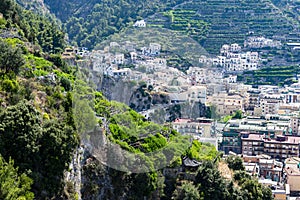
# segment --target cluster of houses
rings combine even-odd
[[[91,68],[95,73],[101,73],[106,76],[124,81],[130,81],[143,82],[152,87],[154,92],[162,92],[168,96],[168,105],[186,103],[192,104],[197,103],[209,107],[214,107],[212,115],[213,119],[200,118],[194,119],[176,119],[172,124],[173,128],[182,134],[189,135],[203,142],[211,142],[217,149],[225,152],[225,154],[234,153],[242,156],[247,172],[260,178],[260,182],[272,186],[274,195],[278,200],[300,192],[300,164],[300,82],[284,87],[265,85],[258,86],[257,88],[237,82],[236,72],[247,70],[255,70],[259,67],[260,59],[258,52],[249,51],[243,52],[241,46],[237,44],[223,45],[220,50],[220,56],[213,58],[199,57],[199,65],[210,66],[213,67],[202,67],[192,66],[185,73],[175,68],[168,66],[166,57],[162,53],[162,45],[154,42],[142,47],[130,41],[120,43],[112,42],[101,50],[94,50],[90,52],[85,49],[66,49],[64,57],[79,55],[88,60]],[[250,37],[245,42],[244,47],[253,48],[275,47],[280,46],[278,42],[261,37]],[[241,110],[245,117],[241,119],[232,119],[223,124],[217,123],[215,119],[236,113]],[[139,21],[133,26],[144,27],[143,21]]]
[[[243,162],[246,172],[253,176],[258,178],[258,182],[265,185],[270,187],[272,190],[273,197],[277,200],[296,199],[299,194],[300,188],[299,182],[300,180],[300,172],[299,168],[300,158],[298,157],[294,157],[288,158],[281,162],[278,161],[265,154],[250,156],[246,155],[242,155]]]
[[[224,71],[231,73],[236,73],[244,71],[252,70],[256,70],[260,67],[263,60],[260,57],[258,52],[252,49],[274,48],[278,48],[283,45],[278,41],[270,39],[263,37],[248,37],[244,42],[244,47],[243,47],[236,43],[230,44],[225,44],[221,47],[219,56],[214,57],[210,58],[206,56],[201,56],[198,61],[202,64],[222,67]],[[249,51],[243,51],[247,49]]]
[[[203,64],[209,64],[215,66],[219,66],[223,68],[225,72],[239,72],[247,70],[254,70],[258,69],[260,62],[260,60],[258,52],[247,51],[245,52],[242,51],[242,47],[238,44],[235,43],[230,45],[226,44],[223,45],[220,50],[220,55],[216,57],[212,58],[207,58],[206,56],[202,56],[199,58],[199,62]]]
[[[244,47],[247,48],[277,48],[283,45],[280,43],[282,42],[274,40],[266,38],[262,36],[260,37],[255,36],[251,37],[248,37],[244,42]]]

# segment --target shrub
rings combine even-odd
[[[12,80],[6,79],[2,82],[2,88],[7,92],[14,93],[18,91],[19,87],[19,85],[17,81],[16,80]]]

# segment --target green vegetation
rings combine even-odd
[[[204,199],[251,199],[253,200],[258,199],[262,200],[273,199],[271,189],[261,184],[259,184],[257,180],[245,175],[242,181],[238,181],[238,187],[234,186],[233,181],[227,182],[229,181],[222,177],[220,173],[216,167],[212,162],[204,162],[202,166],[198,170],[196,178],[195,183],[199,184],[199,192],[204,195]],[[242,171],[236,171],[233,173],[239,173]]]
[[[5,74],[10,74],[12,73],[16,74],[18,73],[20,68],[25,62],[23,57],[21,48],[17,47],[14,47],[7,42],[3,41],[5,40],[0,39],[0,76],[2,76]]]
[[[127,150],[131,152],[138,153],[146,153],[153,152],[159,150],[170,151],[174,149],[178,149],[171,153],[174,157],[179,156],[185,151],[184,147],[188,147],[188,138],[182,136],[170,128],[165,126],[166,127],[150,122],[146,121],[143,116],[137,113],[124,104],[112,101],[110,102],[106,100],[103,96],[98,93],[96,95],[96,102],[95,106],[97,115],[102,117],[106,117],[108,121],[109,133],[111,133],[110,137],[113,142],[118,143],[122,147]]]
[[[89,155],[88,148],[84,155],[83,176],[86,181],[81,182],[83,199],[95,199],[102,195],[108,195],[103,198],[121,197],[135,199],[147,198],[152,199],[158,198],[193,199],[247,199],[271,199],[270,190],[263,187],[240,171],[236,171],[234,179],[240,186],[234,186],[232,180],[228,183],[221,175],[217,168],[220,156],[214,146],[196,141],[191,142],[189,137],[182,136],[167,125],[158,125],[147,120],[124,104],[107,100],[101,93],[96,91],[85,81],[89,74],[87,70],[69,66],[62,59],[60,54],[64,45],[64,34],[51,18],[36,15],[30,11],[24,10],[12,0],[3,0],[0,5],[0,12],[4,15],[0,20],[0,68],[1,72],[0,81],[0,199],[78,199],[73,181],[65,181],[66,172],[77,171],[76,167],[69,167],[79,143],[97,146],[99,142],[99,136],[105,136],[114,144],[140,158],[141,168],[148,167],[147,173],[129,173],[115,170],[104,165],[93,155]],[[75,39],[81,45],[92,47],[97,42],[141,17],[145,17],[157,11],[165,12],[181,1],[156,0],[152,1],[121,1],[115,2],[110,0],[96,3],[92,0],[88,2],[76,1],[51,1],[52,5],[50,9],[63,18],[71,39]],[[196,13],[187,8],[171,13],[172,28],[202,40],[201,34],[205,35],[208,27],[204,20],[188,18],[184,20],[184,14],[195,15]],[[181,164],[183,157],[198,161],[200,165],[192,169]],[[184,44],[186,49],[199,50],[198,46],[177,40],[178,44]],[[195,177],[194,182],[181,176],[181,170],[185,171],[187,177]],[[89,133],[98,127],[103,135],[96,131],[97,137]],[[243,169],[234,160],[233,169]],[[176,175],[171,175],[163,170],[171,170]],[[157,165],[163,166],[162,169],[155,169]],[[163,35],[162,40],[170,35]],[[172,116],[175,117],[179,107]],[[74,18],[71,14],[76,10]],[[242,115],[236,114],[237,119]]]
[[[61,52],[64,44],[64,34],[51,20],[34,14],[19,7],[14,1],[5,0],[0,3],[0,11],[3,15],[0,27],[0,96],[1,100],[0,115],[0,177],[1,182],[0,199],[45,199],[59,197],[63,192],[64,184],[64,172],[69,168],[69,164],[75,150],[79,144],[79,139],[74,122],[72,110],[72,95],[69,91],[74,80],[75,67],[67,66],[59,54],[50,54]],[[4,160],[9,161],[5,164]]]
[[[194,159],[203,161],[204,160],[213,160],[218,156],[218,152],[217,151],[213,145],[209,143],[201,143],[197,140],[194,140],[191,147],[188,151],[187,154],[189,157]]]
[[[172,10],[155,15],[149,19],[149,23],[158,26],[168,27],[178,31],[186,33],[196,39],[209,53],[218,54],[220,47],[224,44],[237,43],[242,45],[246,35],[272,37],[278,36],[285,37],[288,40],[297,41],[297,28],[299,25],[293,21],[297,21],[297,16],[296,18],[283,15],[281,10],[275,6],[271,1],[259,0],[251,0],[247,1],[241,0],[235,1],[217,0],[219,1],[211,0],[196,0],[192,1],[188,1]],[[292,7],[296,13],[297,6]],[[289,4],[285,2],[286,7],[289,8]]]
[[[26,41],[31,42],[32,46],[31,49],[37,53],[41,53],[38,47],[41,47],[44,52],[51,53],[55,53],[62,52],[65,43],[64,38],[64,34],[57,25],[56,22],[43,16],[40,16],[30,11],[25,10],[18,5],[14,0],[2,0],[0,6],[0,13],[3,13],[2,28],[0,25],[0,32],[2,32],[2,37],[8,38],[10,37],[19,38]]]
[[[236,156],[229,155],[226,159],[226,161],[228,165],[229,168],[233,170],[245,170],[245,167],[243,165],[243,161],[240,157]]]
[[[184,182],[181,187],[176,189],[174,192],[173,197],[173,199],[180,200],[202,200],[203,198],[202,196],[202,199],[199,193],[198,188],[190,182]]]
[[[204,21],[199,19],[196,10],[176,9],[175,10],[171,10],[164,13],[163,14],[163,15],[168,17],[169,19],[170,24],[166,25],[165,28],[169,28],[183,33],[186,34],[194,39],[200,43],[204,41],[209,31],[209,25],[208,23]]]
[[[49,5],[50,11],[56,15],[64,24],[70,39],[80,46],[91,48],[111,34],[118,32],[125,27],[132,24],[137,20],[144,18],[158,11],[163,11],[179,3],[183,2],[183,0],[170,1],[168,0],[156,0],[152,1],[148,0],[144,1],[138,0],[123,0],[117,1],[109,0],[100,2],[95,0],[87,1],[66,1],[62,2],[57,0],[53,1],[47,0],[44,2]]]
[[[5,159],[9,159],[11,157],[19,168],[21,172],[32,171],[29,175],[34,181],[33,188],[36,193],[39,196],[44,189],[50,193],[46,196],[54,195],[60,188],[63,181],[63,171],[68,167],[73,151],[78,144],[78,139],[72,127],[69,126],[62,122],[58,122],[55,120],[48,120],[42,121],[42,115],[28,102],[22,101],[14,106],[10,106],[0,114],[0,153]]]
[[[292,84],[295,80],[296,75],[299,73],[299,66],[274,66],[270,67],[265,67],[259,70],[253,71],[247,71],[243,73],[244,74],[238,76],[238,80],[241,81],[246,82],[246,84],[257,85],[269,84],[276,85]]]
[[[221,118],[221,122],[226,123],[230,120],[233,119],[242,119],[243,115],[243,114],[241,110],[238,110],[231,115],[227,115]]]
[[[9,159],[9,160],[8,164],[0,155],[0,199],[7,200],[30,200],[34,199],[34,194],[30,191],[33,181],[24,173],[20,174],[17,167],[15,169],[13,160]]]

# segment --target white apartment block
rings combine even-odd
[[[200,102],[204,104],[206,103],[206,87],[202,86],[193,86],[188,89],[187,94],[189,102]]]
[[[221,47],[220,52],[221,55],[216,57],[212,59],[212,64],[214,65],[218,65],[222,67],[227,71],[231,72],[238,71],[251,70],[255,70],[258,68],[259,58],[258,52],[249,52],[251,51],[245,52],[241,52],[241,48],[237,43],[229,45],[226,44]],[[200,60],[204,62],[204,58],[201,58]]]
[[[245,40],[244,45],[244,47],[255,48],[260,48],[269,47],[274,48],[272,47],[277,47],[281,46],[281,45],[280,41],[274,41],[274,40],[263,37],[249,37]]]

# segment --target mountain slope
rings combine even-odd
[[[243,0],[189,0],[178,0],[174,1],[168,0],[131,0],[127,1],[123,0],[86,0],[82,1],[76,0],[61,1],[55,0],[44,0],[44,4],[47,5],[48,9],[62,21],[69,36],[70,41],[77,45],[92,48],[108,36],[119,31],[139,19],[146,18],[148,23],[152,25],[168,28],[182,32],[190,36],[195,39],[207,49],[211,53],[217,53],[222,44],[236,42],[242,44],[247,35],[263,36],[283,40],[299,41],[299,32],[299,4],[296,2],[288,3],[284,0],[251,0],[247,1]],[[28,0],[18,0],[25,3]]]
[[[164,24],[165,27],[169,27],[173,29],[183,29],[188,27],[194,21],[202,21],[209,24],[209,30],[205,37],[197,40],[211,53],[217,53],[221,46],[226,43],[238,43],[242,45],[246,36],[263,36],[283,40],[289,40],[291,37],[299,39],[299,27],[278,8],[271,2],[267,0],[251,0],[247,1],[241,0],[194,0],[185,4],[184,4],[169,12],[163,14],[169,18]],[[150,19],[150,23],[159,24],[162,18]]]
[[[143,18],[158,11],[162,11],[183,1],[184,0],[177,0],[173,1],[169,0],[131,0],[127,1],[123,0],[104,0],[100,1],[94,0],[88,0],[82,1],[74,0],[61,2],[56,0],[54,1],[45,0],[45,2],[49,7],[50,11],[52,12],[65,23],[65,27],[69,35],[70,40],[74,41],[79,45],[91,48],[111,34],[116,32],[138,19]]]

